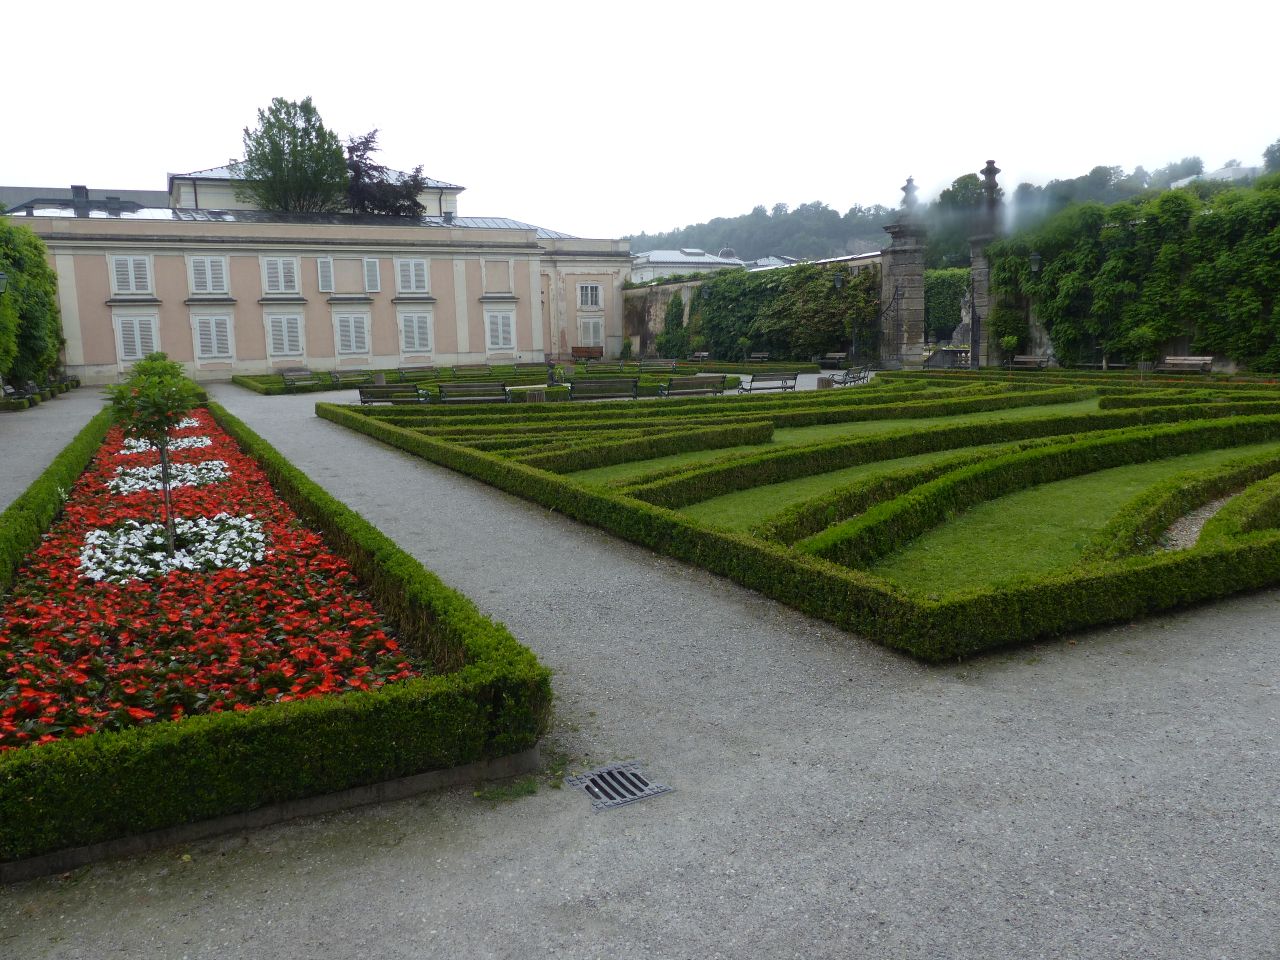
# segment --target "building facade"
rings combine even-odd
[[[622,286],[631,265],[627,241],[582,239],[513,220],[457,216],[458,186],[437,181],[422,196],[429,214],[419,219],[342,215],[282,215],[254,209],[236,199],[226,168],[170,176],[168,207],[93,200],[81,187],[73,203],[36,198],[15,204],[8,214],[44,239],[58,278],[67,370],[89,383],[115,382],[138,358],[159,349],[183,364],[197,381],[295,366],[320,370],[541,360],[566,355],[579,346],[600,346],[606,355],[618,355],[622,337]]]

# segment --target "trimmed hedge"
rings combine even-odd
[[[1068,437],[1059,443],[1009,454],[953,470],[893,500],[870,507],[864,514],[833,526],[795,545],[795,549],[849,566],[861,566],[873,562],[970,507],[1030,487],[1122,465],[1141,463],[1206,450],[1280,439],[1280,415],[1126,430],[1086,438]]]
[[[532,746],[547,727],[551,702],[550,672],[504,628],[483,616],[468,599],[450,588],[355,513],[328,495],[238,420],[216,405],[209,405],[214,418],[263,466],[279,493],[305,521],[321,529],[331,549],[349,561],[406,649],[443,672],[370,691],[262,706],[249,711],[200,716],[0,753],[0,860],[12,860],[323,793],[514,753]],[[91,443],[84,433],[71,446],[79,450]],[[63,467],[69,471],[76,457],[69,447]]]
[[[1260,531],[1271,531],[1280,526],[1280,475],[1269,477],[1250,486],[1223,506],[1221,510],[1209,519],[1202,528],[1200,543],[1215,546],[1221,546],[1232,537],[1240,537]]]
[[[1087,566],[1056,576],[934,600],[915,595],[881,579],[751,537],[709,528],[673,511],[600,490],[589,489],[558,476],[381,423],[338,405],[316,404],[320,416],[661,553],[700,566],[814,616],[929,662],[951,661],[991,649],[1034,640],[1280,582],[1280,533],[1257,534],[1228,546]]]
[[[694,430],[683,430],[661,433],[649,433],[641,437],[611,440],[607,435],[568,445],[561,450],[534,453],[515,458],[518,462],[558,473],[564,473],[693,451],[766,443],[773,438],[773,426],[769,421]]]

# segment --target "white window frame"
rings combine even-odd
[[[366,310],[348,310],[333,310],[332,317],[334,332],[334,344],[335,356],[339,358],[362,357],[368,358],[371,354],[371,313]],[[342,328],[344,320],[352,321],[351,348],[343,350]],[[364,349],[358,349],[362,345]]]
[[[397,320],[401,358],[412,356],[429,356],[434,353],[435,339],[433,310],[429,305],[414,309],[397,311]],[[413,324],[415,349],[410,349],[406,344],[406,331],[411,320]],[[427,336],[427,345],[423,349],[419,335],[422,330],[422,325],[418,320],[425,320]]]
[[[113,311],[112,316],[117,362],[122,368],[140,360],[150,353],[161,349],[158,321],[158,312],[154,311],[133,311],[129,312]],[[124,328],[127,325],[134,326],[138,352],[138,356],[126,356]],[[141,333],[145,322],[149,327],[151,339],[151,350],[146,349]]]
[[[153,256],[147,254],[112,254],[107,257],[112,295],[119,296],[155,295]],[[127,288],[120,287],[117,269],[117,262],[128,261],[127,272],[130,279]],[[137,284],[137,271],[139,264],[145,272],[145,289]]]
[[[604,346],[604,316],[593,316],[579,317],[579,346]],[[596,328],[599,334],[598,338],[589,338],[587,332],[589,328]]]
[[[231,362],[235,360],[234,320],[230,312],[224,311],[218,312],[192,312],[190,316],[193,340],[193,355],[198,363],[216,363]],[[201,326],[206,323],[211,324],[210,329],[214,345],[214,354],[202,355],[201,344]],[[225,353],[217,352],[217,342],[216,325],[220,321],[225,325],[225,337],[227,348]]]
[[[328,293],[333,293],[335,289],[333,258],[329,257],[317,257],[316,261],[317,279],[317,288],[319,292]]]
[[[506,353],[515,351],[516,333],[516,312],[513,306],[485,309],[485,331],[486,353]],[[494,331],[494,320],[506,316],[510,321],[510,341],[506,343],[495,343],[493,335]]]
[[[397,292],[401,294],[428,294],[430,290],[430,260],[422,258],[397,258],[394,263],[396,274]],[[403,283],[405,267],[409,269],[411,283],[407,286]],[[420,264],[422,273],[421,285],[418,284],[417,271]]]
[[[365,292],[370,293],[380,292],[381,288],[380,279],[380,262],[378,258],[370,258],[368,257],[363,259],[362,265],[364,276],[364,286]]]
[[[583,311],[603,311],[603,284],[589,282],[577,284],[578,298],[578,310]],[[586,295],[588,290],[594,290],[594,297],[595,303],[583,302],[589,299]]]
[[[229,293],[229,275],[227,258],[222,256],[198,256],[190,255],[186,257],[189,288],[191,296],[202,296],[225,295]],[[200,289],[197,283],[197,264],[203,264],[206,281],[205,289]],[[214,264],[219,266],[221,273],[221,284],[215,285],[214,280]]]
[[[263,312],[263,317],[266,339],[266,352],[269,359],[284,358],[298,358],[307,356],[306,350],[305,317],[301,311],[290,311],[275,310]],[[284,333],[285,343],[285,352],[277,352],[273,349],[272,322],[277,318],[287,321],[296,321],[297,329],[298,348],[296,352],[288,350],[288,331],[286,326]]]
[[[260,258],[262,278],[262,289],[265,295],[296,295],[300,293],[299,257],[264,257]],[[278,270],[280,280],[280,289],[271,289],[269,282],[270,263],[279,263]],[[285,263],[291,264],[293,283],[291,287],[285,284]]]

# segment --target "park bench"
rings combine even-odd
[[[587,399],[601,399],[638,398],[638,378],[599,379],[591,380],[578,378],[570,382],[570,400]]]
[[[696,363],[708,362],[711,358],[710,352],[706,351],[700,351],[698,352],[694,352],[689,358],[690,361]]]
[[[757,363],[769,362],[770,352],[754,352],[749,355],[748,362]]]
[[[317,383],[316,375],[307,367],[284,367],[277,371],[282,378],[286,392],[293,392],[298,386],[308,386]]]
[[[771,390],[794,391],[798,373],[771,373],[769,374],[753,374],[749,382],[745,381],[741,382],[738,388],[739,394]]]
[[[605,370],[612,372],[620,372],[622,369],[622,360],[609,360],[593,358],[586,361],[586,369],[588,373]]]
[[[665,397],[676,396],[719,395],[723,392],[726,379],[726,374],[701,374],[687,377],[671,377],[665,385],[659,385],[659,395]]]
[[[491,375],[492,370],[489,364],[484,363],[482,364],[466,364],[453,366],[452,370],[455,377],[464,378],[472,378],[487,377]]]
[[[834,386],[861,385],[869,382],[871,370],[869,364],[856,368],[852,368],[832,374],[828,378]]]
[[[449,382],[439,384],[439,400],[444,403],[509,402],[511,397],[504,382]]]
[[[28,388],[19,388],[7,383],[0,379],[0,393],[5,400],[18,400],[29,399],[34,393]]]
[[[368,371],[330,371],[329,374],[332,385],[340,387],[357,386],[372,383],[374,375]]]
[[[1209,373],[1212,368],[1213,356],[1166,356],[1155,366],[1154,370],[1159,373],[1194,372]]]
[[[1044,369],[1048,362],[1048,356],[1022,355],[1014,355],[1009,362],[1010,369]]]
[[[843,352],[830,352],[815,358],[816,361],[821,369],[840,369],[846,366],[847,362],[847,354]]]
[[[358,386],[360,404],[365,405],[380,403],[403,404],[416,404],[428,402],[431,397],[415,384],[410,383],[391,385],[379,385],[367,384]]]
[[[537,375],[541,377],[545,376],[548,370],[548,366],[546,362],[516,362],[513,366],[513,370],[516,375],[527,376]]]
[[[451,368],[438,368],[433,365],[423,365],[421,366],[402,366],[397,368],[399,380],[406,383],[411,382],[415,383],[423,380],[434,379],[442,374],[452,375]]]
[[[653,373],[657,372],[672,373],[676,370],[677,364],[676,360],[643,360],[639,361],[637,369],[641,373]]]
[[[576,346],[571,348],[571,355],[574,360],[586,360],[603,357],[603,346]]]

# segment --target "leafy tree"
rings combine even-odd
[[[953,267],[967,265],[969,260],[969,238],[976,233],[985,201],[985,192],[982,179],[974,172],[957,177],[948,188],[944,189],[924,213],[928,232],[926,259],[926,268]]]
[[[152,353],[133,366],[130,377],[124,383],[107,387],[115,421],[123,426],[127,435],[148,441],[158,450],[160,459],[163,514],[168,554],[172,557],[175,553],[175,533],[171,499],[171,468],[169,458],[169,434],[196,404],[200,395],[199,388],[186,377],[180,365],[171,361],[162,353]]]
[[[684,303],[681,294],[677,291],[668,303],[664,314],[663,331],[656,339],[656,344],[660,357],[682,359],[689,354],[689,334],[684,325]]]
[[[0,375],[20,383],[29,380],[41,380],[56,367],[63,342],[57,296],[56,276],[48,261],[48,252],[42,240],[28,228],[0,222],[0,270],[9,278],[6,292],[0,295]]]
[[[379,150],[377,143],[378,130],[374,129],[363,136],[349,138],[346,145],[346,165],[349,177],[346,204],[352,213],[420,217],[424,211],[418,197],[427,187],[421,164],[408,174],[401,175],[376,162],[372,155]]]
[[[947,338],[962,321],[962,300],[970,282],[970,270],[966,268],[949,268],[934,270],[926,270],[924,276],[925,324],[931,335],[938,339]]]
[[[1265,171],[1269,173],[1274,172],[1280,172],[1280,139],[1278,139],[1263,151],[1264,165]]]
[[[310,98],[295,102],[276,97],[267,110],[258,110],[258,128],[243,130],[244,159],[234,165],[234,175],[238,181],[237,196],[270,211],[303,213],[336,211],[342,208],[348,182],[347,166],[341,143],[336,135],[325,127]]]

